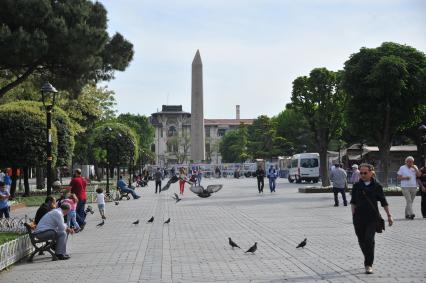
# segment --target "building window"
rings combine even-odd
[[[167,136],[170,137],[175,136],[177,135],[177,131],[175,126],[170,126],[168,132]]]
[[[206,127],[205,129],[205,133],[206,137],[210,137],[210,127]]]
[[[225,135],[226,131],[226,129],[218,129],[217,135],[221,137]]]

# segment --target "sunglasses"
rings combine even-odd
[[[370,172],[360,172],[360,175],[366,175]]]

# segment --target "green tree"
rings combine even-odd
[[[328,167],[327,152],[330,140],[341,135],[343,123],[343,116],[346,97],[340,86],[341,77],[341,73],[330,71],[325,68],[316,68],[311,71],[309,77],[305,76],[296,78],[293,83],[292,98],[292,102],[297,111],[300,111],[308,122],[311,131],[315,139],[320,157],[320,173],[323,186],[329,186]]]
[[[83,86],[89,82],[113,79],[115,70],[124,71],[133,57],[133,45],[117,33],[111,37],[107,34],[107,12],[101,3],[87,0],[65,0],[61,1],[43,0],[2,0],[0,4],[0,55],[0,76],[4,79],[0,87],[0,97],[33,75],[37,78],[44,79],[48,78],[58,89],[69,90],[77,94]]]
[[[382,182],[387,186],[389,154],[392,141],[398,131],[418,124],[424,116],[426,101],[426,55],[412,47],[389,42],[385,42],[378,48],[361,48],[359,52],[352,55],[345,63],[343,85],[348,95],[347,117],[357,117],[357,119],[347,119],[347,123],[353,132],[359,137],[366,137],[378,144],[383,174]]]
[[[293,148],[293,150],[289,155],[302,152],[305,150],[310,151],[316,150],[316,144],[308,122],[301,112],[296,110],[291,107],[291,105],[287,105],[285,110],[281,112],[273,118],[275,122],[276,126],[277,136],[285,138],[289,142]],[[305,149],[304,144],[306,147]]]
[[[237,129],[229,131],[225,134],[219,145],[219,151],[221,155],[223,162],[243,162],[248,159],[247,148],[248,143],[247,138],[248,137],[247,126],[241,124]]]
[[[0,105],[0,130],[1,134],[0,143],[0,166],[5,167],[11,167],[13,172],[11,191],[11,195],[14,196],[16,191],[16,170],[19,168],[26,168],[32,166],[45,166],[47,157],[46,152],[46,121],[45,114],[41,111],[39,107],[35,107],[27,104],[12,103]],[[57,148],[57,132],[54,123],[52,126],[52,145],[53,161],[56,162]]]

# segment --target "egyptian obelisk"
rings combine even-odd
[[[198,49],[192,63],[192,76],[191,99],[191,159],[194,162],[199,162],[205,159],[205,144],[204,125],[203,102],[203,84],[202,63],[199,50]]]

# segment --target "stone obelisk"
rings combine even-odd
[[[204,123],[203,100],[203,84],[202,63],[199,50],[198,49],[192,63],[192,76],[191,99],[191,159],[195,162],[199,162],[205,159],[205,146]]]

